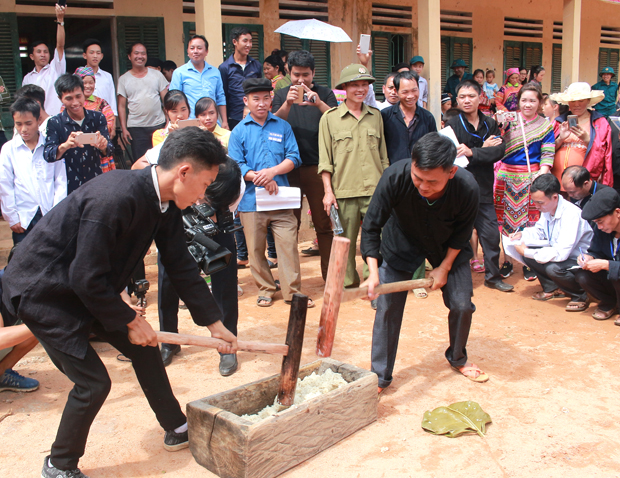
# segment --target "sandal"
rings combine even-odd
[[[549,293],[547,293],[543,291],[538,292],[532,296],[532,299],[541,301],[545,301],[556,298],[565,298],[568,296],[558,289],[554,291]]]
[[[262,307],[268,307],[272,306],[273,299],[271,297],[263,296],[258,296],[257,301],[257,306]],[[265,303],[260,303],[263,302]]]
[[[575,301],[571,300],[567,305],[565,309],[568,312],[581,312],[586,310],[589,306],[590,301],[589,300],[581,301]]]
[[[489,380],[489,376],[485,373],[476,365],[472,363],[470,366],[466,365],[462,367],[458,368],[453,366],[452,368],[466,377],[472,381],[478,383],[483,383]]]
[[[312,299],[308,298],[308,308],[314,308],[315,306],[315,304]],[[285,304],[291,305],[292,301],[290,300],[284,300]]]
[[[484,265],[477,259],[473,259],[471,260],[470,261],[470,267],[473,272],[477,272],[480,273],[485,271]]]
[[[610,318],[615,314],[619,312],[617,308],[611,308],[613,309],[607,311],[603,310],[599,307],[598,307],[592,315],[592,317],[596,320],[606,320]]]
[[[423,288],[416,288],[418,289],[413,289],[414,296],[417,298],[424,299],[428,297],[428,295],[425,289]]]

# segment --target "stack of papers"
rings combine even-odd
[[[447,126],[439,131],[439,135],[440,134],[452,140],[456,147],[458,148],[460,144],[451,126]],[[455,160],[454,164],[463,168],[467,167],[470,161],[464,156],[458,156]]]
[[[256,206],[258,212],[291,209],[296,209],[301,207],[301,193],[300,188],[292,187],[278,187],[278,194],[271,194],[264,188],[256,188],[255,192],[256,196]]]

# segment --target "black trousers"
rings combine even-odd
[[[446,358],[453,367],[461,367],[467,363],[467,355],[466,346],[475,307],[471,300],[473,286],[469,263],[465,262],[452,268],[448,275],[447,283],[442,289],[444,304],[449,310],[448,320],[450,345],[445,353]],[[378,375],[378,387],[386,388],[392,381],[392,376],[397,350],[404,309],[408,291],[382,295],[377,299],[377,308],[373,331],[371,361],[371,370]],[[412,273],[396,270],[384,261],[379,270],[380,282],[383,284],[411,279]]]
[[[83,456],[91,425],[104,402],[111,388],[111,381],[103,362],[89,343],[85,359],[80,359],[62,352],[48,345],[38,336],[37,338],[56,367],[74,383],[74,387],[69,393],[51,452],[51,462],[57,469],[68,470],[77,468],[79,459]],[[107,332],[99,322],[95,322],[92,331],[101,339],[109,343],[131,360],[138,381],[159,423],[165,431],[172,430],[186,424],[186,418],[172,391],[158,348],[135,345],[130,342],[126,333],[120,332]]]
[[[229,117],[228,118],[228,123],[230,131],[232,131],[241,121],[242,120],[233,119]]]
[[[598,307],[604,311],[608,311],[620,306],[620,281],[608,280],[608,271],[600,271],[596,273],[589,271],[579,269],[574,272],[576,281],[584,290],[595,298],[600,301]]]
[[[493,283],[502,280],[499,271],[500,243],[500,237],[496,212],[493,204],[480,203],[479,209],[474,226],[478,234],[479,241],[483,249],[483,255],[485,270],[485,280]]]
[[[129,127],[127,128],[132,138],[131,143],[132,154],[135,162],[147,153],[146,152],[153,147],[152,138],[153,133],[157,130],[165,127],[165,122],[159,125],[151,127]]]
[[[577,281],[574,272],[577,270],[567,270],[577,264],[576,260],[570,259],[560,262],[551,262],[542,264],[533,259],[524,257],[525,264],[537,273],[538,279],[542,287],[544,292],[549,293],[554,291],[559,288],[564,292],[570,295],[571,300],[580,302],[587,300],[587,294]]]
[[[232,334],[237,335],[238,313],[237,278],[236,252],[234,235],[221,233],[211,238],[227,249],[233,254],[227,267],[211,276],[212,294],[223,315],[223,324]],[[178,311],[179,297],[162,265],[158,261],[158,289],[159,311],[160,330],[168,332],[178,333]]]

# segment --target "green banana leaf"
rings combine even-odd
[[[431,411],[426,411],[423,418],[422,424],[422,428],[428,432],[439,435],[445,435],[451,438],[459,436],[466,433],[476,433],[482,437],[484,437],[486,425],[492,422],[491,417],[485,412],[482,409],[478,403],[471,401],[453,403],[447,407],[439,407]]]

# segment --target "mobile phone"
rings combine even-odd
[[[297,87],[298,91],[298,95],[297,99],[293,102],[296,104],[300,104],[304,102],[305,92],[303,85],[295,85],[295,87]]]
[[[97,134],[95,133],[82,133],[77,136],[77,140],[80,144],[85,145],[96,145],[97,143]]]
[[[620,117],[616,116],[610,116],[609,118],[616,127],[620,130]]]
[[[66,6],[66,0],[58,0],[57,3],[58,5],[62,7]]]
[[[200,126],[200,121],[197,119],[188,119],[184,120],[178,120],[177,125],[178,123],[178,128],[180,129],[191,126],[196,126],[196,127]]]
[[[363,34],[362,34],[360,36],[360,53],[363,54],[369,54],[371,35]]]
[[[578,121],[577,118],[579,118],[575,115],[568,115],[567,120],[568,118],[568,123],[570,128],[579,126],[578,125]]]
[[[514,112],[505,112],[505,120],[509,122],[514,121],[516,121],[516,113]]]

